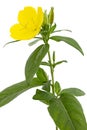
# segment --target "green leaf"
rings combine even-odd
[[[0,93],[0,107],[8,103],[24,92],[29,89],[35,87],[43,85],[37,78],[34,78],[31,83],[31,85],[28,85],[26,81],[23,81],[10,86],[11,87],[8,87],[1,92]]]
[[[56,81],[55,84],[55,93],[58,95],[61,90],[61,87],[58,81]]]
[[[67,63],[67,61],[65,60],[61,60],[63,61],[59,61],[54,64],[53,65],[54,68],[55,66],[60,64],[63,63]]]
[[[57,127],[61,130],[87,130],[87,126],[85,118],[83,112],[82,108],[80,104],[74,96],[66,94],[64,94],[58,99],[54,99],[50,101],[50,106],[49,104],[48,110],[50,114],[50,115],[54,121]]]
[[[66,93],[70,94],[74,96],[82,96],[86,94],[81,90],[77,88],[66,88],[68,89],[63,89],[60,94]]]
[[[54,64],[56,59],[55,55],[55,51],[53,51],[52,60],[53,58],[53,62]]]
[[[8,103],[22,93],[28,89],[29,89],[29,87],[26,82],[27,81],[24,81],[20,82],[9,87],[5,89],[1,92],[0,93],[0,107]]]
[[[50,34],[53,33],[56,27],[56,24],[52,25],[54,26],[51,26],[50,30]]]
[[[61,130],[76,130],[73,125],[71,120],[65,108],[60,99],[53,99],[50,104],[48,108],[49,113],[52,118],[54,121],[57,127]]]
[[[78,100],[72,95],[68,94],[62,94],[60,98],[69,115],[75,128],[75,130],[87,130],[87,126],[85,117],[83,111],[82,107]]]
[[[55,30],[54,33],[57,32],[65,31],[72,32],[71,30],[67,29],[64,29],[60,30]]]
[[[51,81],[50,80],[45,83],[44,84],[42,88],[44,90],[48,92],[50,92],[50,86],[51,82],[50,84]]]
[[[41,62],[41,65],[47,66],[51,66],[50,65],[49,63],[44,61],[45,62]]]
[[[54,95],[48,92],[39,90],[38,88],[36,91],[36,93],[33,97],[34,100],[38,100],[46,104],[49,104],[50,100],[52,100],[54,97],[55,99]]]
[[[4,46],[4,47],[9,44],[12,43],[21,41],[19,40],[13,40],[15,41],[7,42]]]
[[[37,39],[36,39],[33,41],[29,43],[29,46],[31,46],[35,44],[42,39],[39,38]]]
[[[43,83],[37,78],[33,78],[33,79],[30,85],[31,87],[40,86],[44,85],[44,83]]]
[[[43,71],[45,70],[41,68],[41,67],[39,67],[37,72],[36,73],[37,77],[40,81],[44,83],[48,81],[48,77],[45,71]]]
[[[62,36],[53,36],[49,38],[51,39],[58,42],[63,41],[68,44],[75,48],[76,49],[83,55],[84,55],[83,51],[79,44],[77,43],[78,42],[73,39],[73,38]]]
[[[49,45],[47,44],[43,44],[45,45],[41,45],[34,50],[34,51],[29,57],[26,63],[25,70],[25,76],[28,83],[30,83],[32,81],[33,77],[37,71],[39,67],[39,65],[40,65],[42,60],[45,56],[48,51],[49,47]]]

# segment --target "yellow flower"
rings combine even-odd
[[[10,29],[11,35],[11,37],[15,39],[16,40],[25,40],[32,39],[34,37],[40,32],[41,26],[43,22],[43,12],[41,7],[38,7],[37,11],[35,10],[36,9],[30,6],[26,7],[25,6],[24,10],[19,11],[18,18],[18,23],[13,25]]]

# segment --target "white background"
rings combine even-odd
[[[65,63],[57,67],[55,71],[55,77],[60,83],[62,87],[62,88],[71,87],[77,87],[85,91],[86,95],[82,97],[79,98],[80,101],[83,107],[86,117],[87,119],[87,35],[87,5],[86,0],[6,0],[8,1],[4,0],[1,2],[0,0],[0,91],[9,86],[17,82],[23,81],[25,77],[24,74],[24,67],[27,59],[30,54],[35,48],[37,46],[29,47],[28,45],[29,41],[27,41],[11,44],[3,48],[3,45],[7,42],[13,40],[10,36],[9,30],[10,26],[17,22],[17,17],[18,11],[24,8],[24,6],[32,6],[36,7],[41,6],[49,11],[49,10],[52,5],[55,9],[55,21],[57,25],[57,29],[71,29],[72,33],[67,32],[63,32],[59,34],[72,37],[76,39],[79,43],[83,50],[85,54],[84,57],[77,51],[63,42],[59,43],[52,42],[51,45],[51,49],[56,51],[57,57],[56,55],[57,60],[68,60],[67,64]],[[32,97],[35,92],[35,89],[31,89],[21,95],[13,101],[7,105],[0,108],[0,129],[3,130],[55,130],[55,126],[47,111],[47,107],[43,104],[38,101],[36,101],[32,100]],[[49,72],[48,68],[47,71]]]

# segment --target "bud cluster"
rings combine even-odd
[[[48,24],[52,25],[54,20],[54,8],[52,6],[48,15],[47,12],[47,10],[44,11],[43,26],[46,25],[50,25]]]

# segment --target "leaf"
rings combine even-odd
[[[61,130],[87,130],[86,120],[85,119],[82,108],[80,104],[74,96],[66,94],[64,94],[58,99],[54,99],[50,101],[50,106],[49,104],[48,110],[50,115],[54,121],[57,127]]]
[[[15,41],[7,42],[4,46],[4,47],[9,44],[12,43],[21,41],[19,40],[13,40]]]
[[[1,92],[0,93],[0,107],[8,103],[18,96],[22,93],[31,88],[36,87],[42,85],[43,85],[40,81],[39,82],[37,78],[34,78],[31,83],[31,85],[28,85],[26,81],[23,81],[10,86],[11,87],[8,87]]]
[[[60,94],[66,93],[70,94],[74,96],[82,96],[86,94],[81,90],[77,88],[66,88],[68,89],[63,89]]]
[[[50,84],[51,81],[50,80],[45,83],[44,84],[42,88],[44,90],[48,92],[50,92],[50,86],[51,82]]]
[[[34,50],[34,51],[29,57],[26,63],[25,69],[25,73],[26,81],[29,83],[32,81],[33,77],[37,71],[39,67],[39,65],[40,65],[42,60],[48,51],[49,47],[49,45],[47,44],[43,44],[45,45],[41,45]]]
[[[37,78],[33,78],[33,79],[30,85],[32,87],[44,85],[44,83],[43,83]]]
[[[59,61],[52,65],[55,67],[55,66],[65,62],[66,63],[68,62],[65,60],[61,60],[63,61]]]
[[[31,46],[35,44],[42,39],[39,38],[37,39],[36,39],[33,41],[29,43],[29,46]]]
[[[53,62],[54,64],[56,59],[55,55],[55,51],[53,51],[52,60],[53,58]]]
[[[54,26],[51,26],[50,30],[50,34],[53,33],[56,27],[56,24],[52,25]]]
[[[58,81],[56,81],[55,84],[55,93],[58,95],[61,90],[61,87]]]
[[[53,100],[52,100],[48,108],[49,113],[52,118],[54,121],[57,127],[61,130],[76,130],[73,125],[71,120],[65,108],[60,99],[56,99],[58,100],[55,99]]]
[[[49,66],[51,65],[47,62],[41,62],[41,65],[48,66]]]
[[[75,128],[75,130],[87,130],[87,126],[85,117],[83,111],[82,107],[78,100],[73,96],[69,94],[62,94],[60,98],[69,115]]]
[[[57,32],[65,31],[72,32],[71,30],[67,29],[64,29],[60,30],[55,30],[54,33]]]
[[[69,94],[63,94],[58,98],[57,98],[52,94],[51,93],[39,90],[37,90],[35,96],[34,94],[33,99],[38,100],[48,105],[49,105],[48,110],[50,115],[54,121],[57,127],[61,129],[59,130],[87,130],[87,126],[85,117],[81,106],[77,99],[73,96]]]
[[[69,37],[61,36],[53,36],[49,38],[51,39],[58,42],[63,41],[68,44],[75,48],[76,49],[83,55],[84,55],[83,51],[79,44],[77,43],[78,42],[73,39]]]
[[[22,93],[28,89],[29,89],[29,87],[26,82],[27,81],[24,81],[20,82],[9,87],[5,89],[1,92],[0,93],[0,107],[8,103]]]
[[[48,77],[45,71],[40,67],[39,67],[37,72],[36,73],[38,79],[42,82],[43,82],[43,83],[48,81]]]
[[[55,99],[54,95],[48,92],[39,90],[38,88],[36,91],[36,93],[33,97],[34,100],[38,100],[46,104],[49,104],[50,100],[52,100],[54,97]]]

